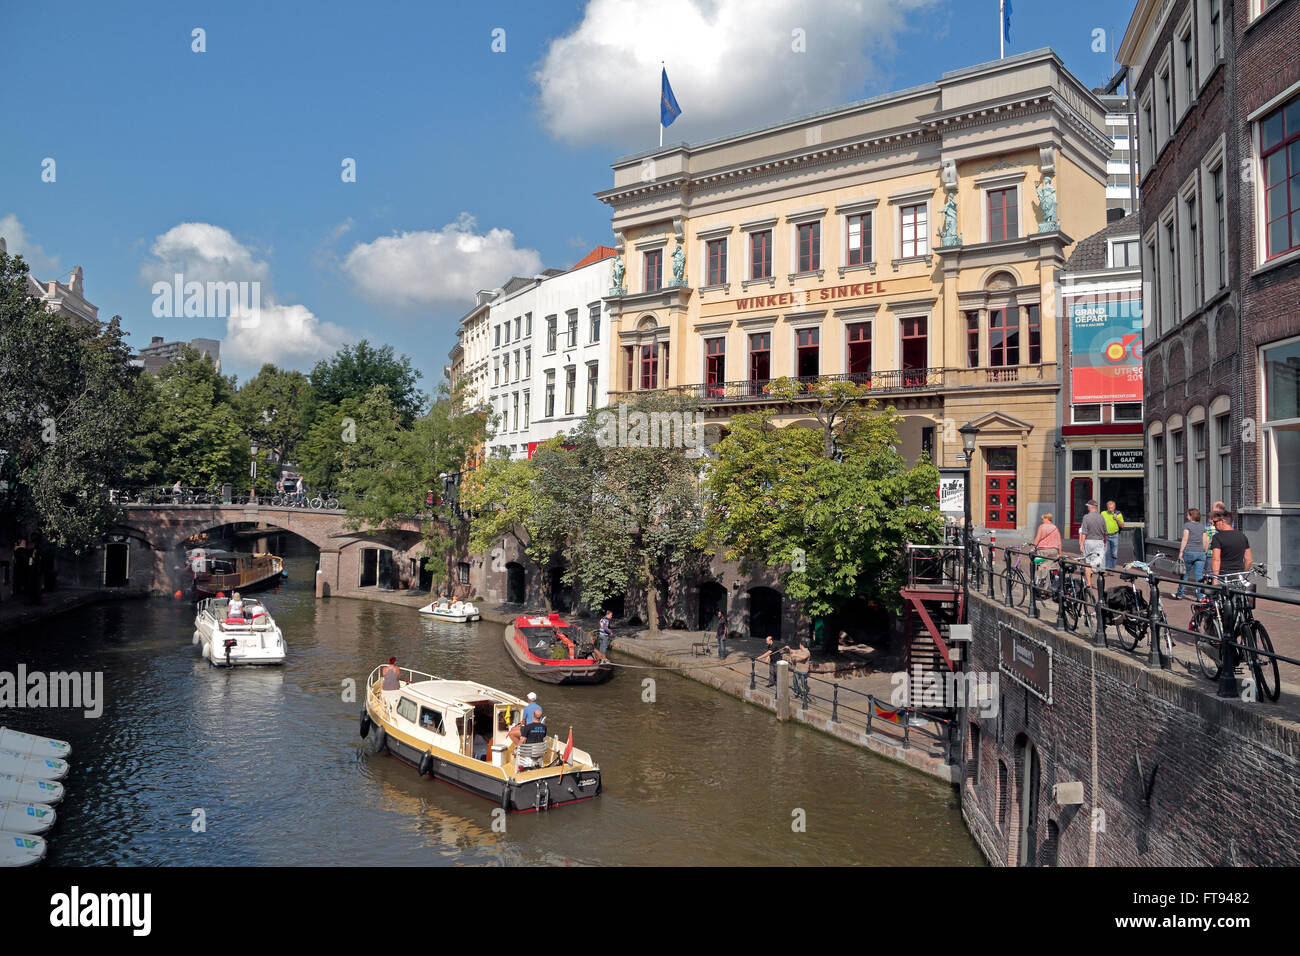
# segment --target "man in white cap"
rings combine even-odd
[[[537,703],[537,695],[533,692],[528,692],[527,697],[528,703],[524,709],[523,713],[522,722],[526,725],[533,722],[535,716],[541,713],[542,709],[539,703]]]

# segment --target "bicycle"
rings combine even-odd
[[[1077,630],[1080,617],[1084,619],[1086,630],[1091,631],[1095,620],[1093,610],[1093,593],[1086,583],[1082,567],[1074,562],[1062,563],[1060,593],[1058,599],[1063,613],[1066,629],[1073,632]]]
[[[1133,651],[1141,640],[1146,637],[1149,626],[1149,601],[1138,588],[1138,577],[1128,577],[1120,587],[1131,589],[1133,610],[1110,608],[1108,594],[1104,602],[1102,612],[1107,624],[1114,623],[1119,645],[1126,650]],[[1135,560],[1126,565],[1124,569],[1146,575],[1162,560],[1173,562],[1165,554],[1156,554],[1149,564]],[[1162,650],[1165,656],[1172,657],[1173,642],[1168,630],[1165,612],[1162,607],[1158,612],[1158,622],[1164,637],[1165,646]]]
[[[1243,661],[1253,673],[1256,685],[1270,702],[1276,702],[1280,695],[1280,673],[1270,636],[1262,623],[1254,619],[1252,594],[1256,588],[1249,575],[1263,576],[1268,572],[1264,565],[1257,565],[1249,571],[1219,573],[1218,577],[1227,589],[1209,601],[1194,604],[1190,630],[1198,631],[1197,650],[1198,662],[1203,674],[1213,680],[1220,676],[1222,667],[1223,625],[1231,618],[1229,642],[1239,646]],[[1197,628],[1198,621],[1205,630]]]

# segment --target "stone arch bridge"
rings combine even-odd
[[[250,523],[268,535],[283,532],[298,536],[320,550],[320,572],[316,584],[317,596],[361,594],[374,589],[376,583],[362,580],[367,550],[390,551],[399,582],[408,583],[419,577],[411,561],[424,556],[419,525],[413,518],[394,530],[351,530],[346,527],[347,513],[341,510],[322,511],[239,502],[230,504],[125,504],[121,520],[109,532],[101,552],[115,544],[128,546],[126,580],[117,582],[169,592],[188,587],[190,582],[184,559],[183,545],[190,537],[226,526]],[[109,561],[105,556],[103,584],[107,585]]]

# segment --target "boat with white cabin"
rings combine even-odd
[[[527,701],[472,681],[448,680],[402,667],[398,689],[383,690],[382,665],[370,673],[360,729],[362,738],[371,737],[378,752],[384,750],[426,775],[495,802],[506,811],[530,812],[592,799],[601,792],[601,772],[589,753],[574,748],[571,727],[567,741],[549,733],[540,721],[523,726],[522,718]],[[518,725],[517,737],[512,737],[511,729]]]
[[[426,616],[454,623],[463,623],[481,620],[480,611],[474,603],[457,599],[453,600],[443,597],[419,609],[420,614]]]
[[[231,598],[220,597],[206,599],[198,603],[192,643],[200,645],[204,657],[214,666],[277,665],[285,661],[287,650],[281,631],[265,606],[255,599],[243,599],[238,609],[231,609]]]

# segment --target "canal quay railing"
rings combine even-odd
[[[1239,697],[1236,669],[1242,664],[1254,679],[1256,692],[1248,702],[1268,703],[1280,699],[1280,663],[1300,667],[1300,661],[1273,649],[1265,624],[1254,617],[1254,610],[1300,608],[1300,599],[1257,592],[1250,576],[1265,573],[1263,564],[1223,582],[1191,581],[1159,572],[1154,566],[1164,559],[1176,571],[1177,565],[1167,554],[1157,554],[1150,563],[1132,562],[1120,569],[1092,568],[1094,587],[1086,586],[1086,561],[1074,554],[1039,554],[1030,546],[998,546],[991,541],[971,540],[967,586],[971,593],[978,593],[1065,633],[1076,633],[1097,647],[1113,647],[1145,662],[1152,669],[1173,670],[1176,643],[1192,647],[1196,661],[1179,660],[1189,673],[1217,683],[1218,697]],[[949,544],[908,546],[909,585],[961,587],[966,548]],[[1206,595],[1207,601],[1187,600],[1184,605],[1191,619],[1187,628],[1169,622],[1170,587]]]
[[[802,702],[805,710],[810,710],[815,703],[830,713],[831,722],[837,723],[853,721],[865,725],[865,734],[884,731],[888,736],[900,739],[905,748],[913,747],[913,735],[936,742],[943,748],[944,764],[955,764],[952,730],[953,721],[929,713],[919,714],[914,708],[898,707],[869,693],[860,691],[839,682],[808,673],[805,690],[792,690],[793,697]],[[749,690],[757,690],[757,661],[751,658]],[[791,675],[793,687],[795,674],[792,669]],[[940,730],[930,729],[936,725]]]
[[[250,502],[248,496],[236,487],[210,488],[198,486],[182,486],[179,491],[173,486],[151,486],[139,488],[109,489],[109,503],[125,507],[156,507],[244,505]],[[318,491],[305,491],[301,493],[289,491],[284,493],[256,494],[252,497],[252,503],[262,507],[297,508],[308,510],[341,510],[341,505],[336,495]]]

